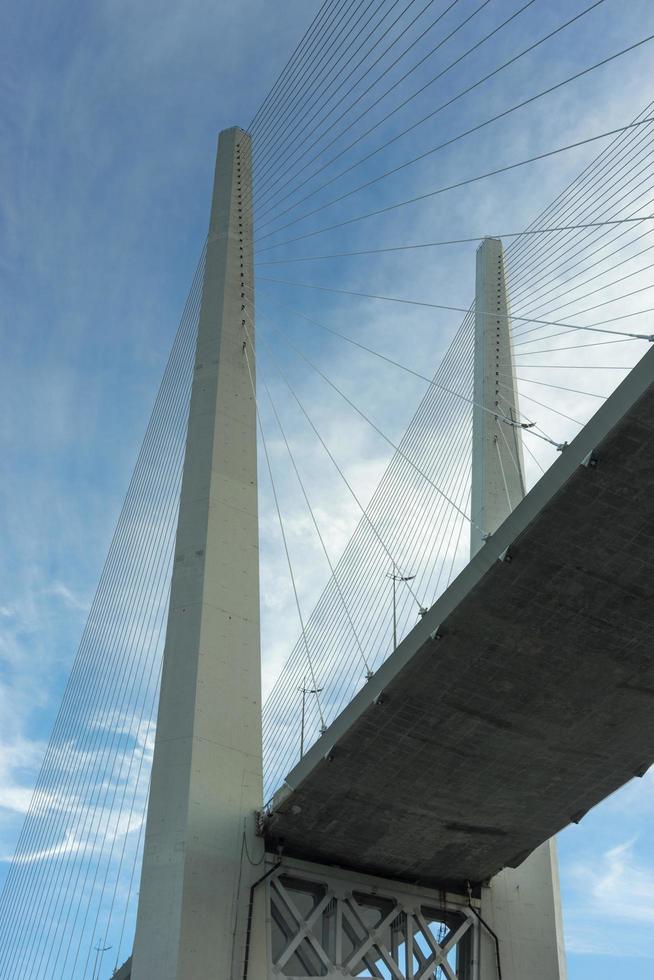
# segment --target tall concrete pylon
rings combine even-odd
[[[476,259],[474,394],[471,515],[476,525],[471,527],[471,558],[483,545],[482,531],[492,534],[525,495],[522,431],[516,424],[520,419],[513,353],[510,334],[510,305],[507,287],[502,243],[499,239],[486,238],[478,248]],[[482,915],[498,937],[503,980],[566,980],[566,970],[556,844],[554,838],[541,845],[517,868],[504,870],[482,889]],[[480,963],[480,980],[497,980],[497,967],[489,936],[486,932]]]
[[[498,239],[486,238],[479,247],[476,256],[476,281],[473,434],[471,507],[471,558],[483,544],[482,531],[492,534],[525,495],[523,455],[520,430],[510,422],[519,423],[518,401],[509,320],[510,309],[505,277],[502,242]]]
[[[245,856],[260,857],[262,843],[255,835],[255,812],[262,807],[262,776],[256,428],[255,405],[243,346],[247,335],[254,341],[252,321],[244,331],[245,306],[252,319],[253,288],[250,137],[237,127],[223,131],[219,138],[174,561],[134,949],[131,980],[231,980],[242,975],[250,887],[259,870]]]

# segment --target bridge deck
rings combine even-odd
[[[654,758],[654,350],[650,351],[436,604],[294,770],[274,800],[264,829],[269,848],[283,840],[284,853],[382,875],[458,888],[466,881],[482,882],[506,866],[517,866],[533,849],[646,768]],[[592,451],[598,465],[579,465]],[[498,560],[508,548],[509,561]]]

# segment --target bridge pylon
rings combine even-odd
[[[478,249],[476,256],[474,391],[471,515],[471,559],[483,545],[482,529],[492,535],[525,496],[524,466],[521,422],[510,328],[510,304],[502,242],[496,238],[485,238]],[[565,980],[566,973],[558,866],[555,839],[541,844],[518,868],[504,870],[482,888],[482,916],[498,938],[503,980]],[[487,929],[485,940],[486,954],[482,955],[480,980],[497,980],[497,967],[490,948]]]
[[[244,343],[254,343],[250,136],[234,127],[219,135],[172,579],[131,978],[135,980],[229,980],[242,975],[250,886],[260,871],[244,855],[256,861],[262,850],[255,832],[255,814],[262,806],[262,784],[256,414]],[[246,310],[251,323],[244,330]]]

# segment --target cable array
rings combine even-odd
[[[642,282],[652,264],[643,261],[649,253],[652,164],[650,148],[652,125],[650,105],[633,122],[607,134],[613,138],[605,149],[523,233],[514,234],[505,254],[520,401],[538,421],[521,439],[534,480],[555,457],[545,457],[543,442],[561,447],[582,426],[615,383],[615,377],[626,373],[653,339],[649,323],[640,331],[622,327],[624,319],[648,313],[650,308],[624,311],[624,304],[650,286],[628,289],[630,281]],[[418,516],[411,509],[408,472],[395,483],[393,475],[404,459],[397,452],[305,627],[321,654],[316,669],[322,694],[322,712],[332,721],[365,681],[344,616],[339,615],[333,581],[337,577],[368,661],[375,670],[391,651],[391,607],[382,554],[375,554],[375,540],[365,531],[371,525],[397,528],[405,549],[398,569],[416,576],[411,583],[418,593],[426,575],[434,588],[420,600],[429,606],[451,579],[451,574],[430,574],[429,561],[448,564],[453,573],[467,558],[466,522],[459,517],[448,533],[424,508]],[[465,312],[466,306],[388,296],[320,281],[306,282],[275,278],[259,272],[259,321],[263,332],[266,326],[261,310],[276,312],[275,334],[280,335],[280,309],[286,322],[297,317],[405,371],[408,367],[307,312],[306,289],[330,293],[359,306],[371,300],[450,312]],[[295,646],[264,708],[264,741],[266,792],[270,797],[297,760],[301,677],[306,672],[300,643]],[[430,383],[421,372],[407,369],[430,385],[401,445],[425,446],[406,468],[415,474],[428,469],[432,446],[424,432],[441,434],[444,417],[455,419],[457,410],[450,403],[438,422],[438,402],[448,403],[441,376],[437,373]],[[461,361],[463,353],[456,340],[443,361],[459,380],[455,398],[460,412],[468,397],[468,429],[462,423],[452,459],[470,458],[472,386],[472,340],[467,350],[467,368]],[[609,343],[625,346],[625,363],[567,363],[553,355],[579,348],[595,352]],[[373,250],[330,251],[309,258],[319,269],[321,261],[386,253],[383,244]],[[410,628],[420,611],[404,596],[398,619],[400,637]],[[320,736],[320,721],[315,706],[308,708],[303,736],[305,746]],[[602,377],[600,388],[560,380],[572,371]],[[258,248],[258,266],[306,258],[301,254],[269,260],[265,243]],[[469,468],[459,488],[461,508],[469,508]],[[426,539],[435,534],[424,552],[417,544],[412,518]],[[504,399],[509,399],[510,375],[499,379]],[[447,484],[456,470],[439,474],[438,483]],[[464,318],[462,329],[474,322],[474,306]],[[498,424],[498,438],[507,444],[505,430]],[[442,446],[437,446],[438,459],[448,459]],[[600,308],[613,312],[613,316],[600,317]],[[613,334],[612,340],[600,340],[599,334]],[[549,357],[529,358],[532,351]],[[454,541],[460,554],[451,555]],[[499,402],[508,413],[509,401]]]
[[[356,653],[355,633],[339,611],[342,594],[371,668],[375,670],[391,651],[392,596],[385,576],[397,569],[404,575],[415,575],[410,587],[398,592],[397,617],[400,633],[413,623],[439,588],[450,583],[454,570],[465,564],[469,521],[464,515],[469,507],[473,328],[474,316],[467,316],[410,426],[355,530],[305,628],[310,643],[318,652],[315,669],[322,696],[323,710],[331,721],[367,678]],[[296,694],[306,670],[302,645],[297,643],[267,701],[263,717],[265,769],[268,795],[297,759],[300,702]],[[321,722],[315,705],[307,704],[305,739],[309,745],[318,736]],[[444,389],[470,394],[466,401]],[[326,444],[336,462],[338,450]],[[412,463],[420,458],[420,473]],[[445,539],[448,548],[439,547]]]
[[[140,839],[149,779],[158,689],[184,449],[187,414],[204,267],[203,250],[129,486],[0,901],[0,975],[22,977],[88,976],[98,938],[111,947],[116,963],[125,950],[112,942],[128,929],[127,917],[135,913],[119,900],[140,865]]]

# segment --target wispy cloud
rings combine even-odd
[[[573,863],[568,872],[574,887],[574,899],[566,908],[566,939],[570,952],[598,955],[654,956],[653,926],[654,922],[654,863],[646,848],[635,839],[629,839],[611,847],[596,858],[580,860]]]
[[[88,611],[90,606],[88,601],[79,597],[67,586],[63,582],[57,581],[46,587],[45,594],[59,598],[68,609],[84,612]]]

